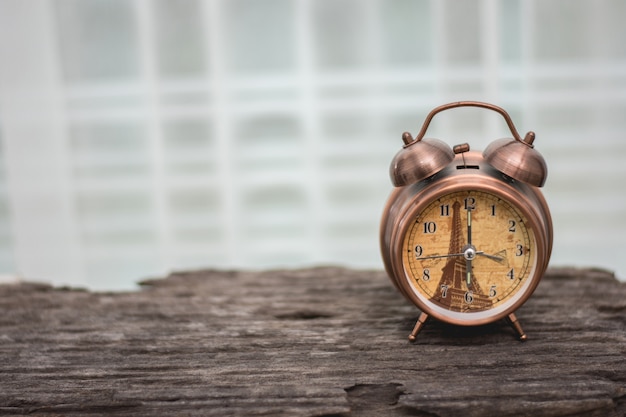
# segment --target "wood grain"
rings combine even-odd
[[[550,269],[531,300],[516,313],[530,339],[524,343],[517,341],[512,330],[503,322],[480,327],[460,328],[429,320],[414,345],[406,340],[419,312],[399,295],[383,272],[332,268],[251,272],[237,271],[203,271],[176,273],[165,279],[145,282],[141,291],[125,293],[96,293],[29,283],[0,286],[0,415],[114,415],[143,416],[166,415],[203,416],[267,415],[288,416],[626,416],[626,284],[618,282],[609,272],[597,269]]]

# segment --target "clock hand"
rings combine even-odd
[[[472,237],[471,218],[471,208],[468,208],[467,211],[467,245],[472,246]]]
[[[502,264],[504,264],[507,262],[506,255],[506,250],[502,250],[504,251],[501,251],[496,254],[487,254],[482,251],[475,252],[477,253],[477,254]],[[504,256],[499,256],[502,255]]]
[[[488,258],[497,261],[501,261],[505,259],[499,256],[487,254],[481,251],[482,252],[477,252],[477,254],[481,255]]]
[[[475,255],[470,255],[466,249],[465,253],[466,265],[466,283],[469,289],[471,285],[472,265],[472,261]],[[469,248],[473,248],[472,243],[471,215],[471,208],[468,207],[467,212],[467,245]]]
[[[415,258],[417,260],[423,260],[432,259],[445,258],[461,256],[464,256],[464,253],[456,253],[456,254],[436,255],[427,256]]]

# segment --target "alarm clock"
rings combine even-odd
[[[526,302],[535,290],[548,266],[553,242],[553,225],[548,205],[540,190],[547,177],[546,161],[534,147],[535,133],[529,132],[522,139],[507,112],[498,106],[477,101],[461,101],[438,106],[429,113],[415,139],[407,131],[401,136],[405,146],[392,159],[390,174],[394,187],[385,205],[380,228],[380,246],[386,272],[398,291],[422,311],[409,338],[413,342],[429,317],[458,326],[478,326],[505,319],[510,323],[521,341],[527,338],[514,312]],[[440,140],[424,138],[432,118],[440,112],[459,107],[476,107],[497,112],[505,119],[513,137],[495,140],[482,153],[470,150],[468,143],[452,147]]]

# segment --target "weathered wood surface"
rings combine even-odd
[[[196,416],[267,415],[304,416],[624,416],[626,412],[626,286],[604,270],[550,269],[531,300],[517,314],[529,337],[527,343],[517,341],[511,328],[503,322],[477,328],[460,328],[429,321],[414,345],[406,340],[419,312],[398,294],[383,272],[328,268],[291,271],[240,272],[206,271],[175,274],[166,279],[147,282],[142,290],[129,293],[96,293],[31,284],[0,285],[0,415],[86,415],[103,414],[137,416],[175,415]]]

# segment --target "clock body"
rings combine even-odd
[[[442,321],[457,325],[480,325],[507,318],[529,298],[539,283],[548,265],[552,248],[553,228],[548,206],[538,187],[511,178],[487,163],[481,153],[468,151],[456,154],[450,163],[428,178],[394,189],[388,199],[382,217],[380,232],[380,243],[383,262],[388,275],[398,290],[424,313]]]

